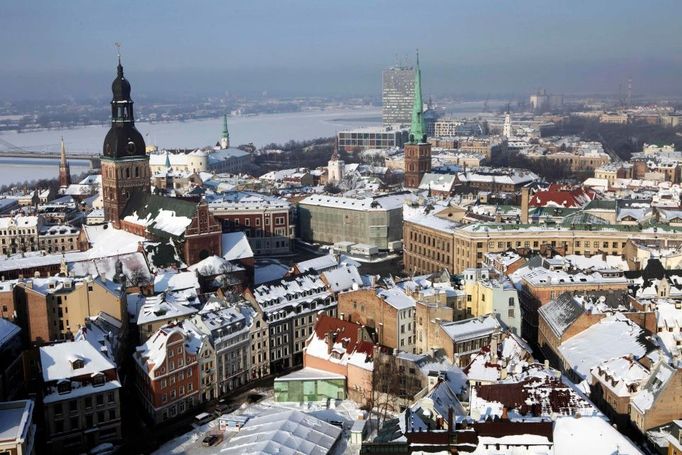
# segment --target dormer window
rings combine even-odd
[[[57,390],[59,394],[63,394],[68,393],[71,391],[71,382],[67,380],[63,380],[57,384]]]
[[[79,356],[75,355],[71,355],[68,359],[70,363],[73,370],[84,368],[84,359]]]
[[[100,372],[95,374],[92,378],[92,383],[95,387],[103,385],[105,382],[105,377],[103,373]]]

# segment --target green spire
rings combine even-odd
[[[410,130],[410,143],[416,143],[425,142],[425,136],[426,130],[423,115],[423,108],[421,84],[421,73],[419,65],[419,55],[417,50],[417,58],[415,72],[415,91],[411,125]]]
[[[229,134],[227,122],[227,114],[224,114],[223,124],[223,128],[222,137],[225,138],[229,138]]]

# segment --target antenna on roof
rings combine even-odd
[[[121,56],[120,51],[121,45],[119,42],[115,42],[114,45],[116,48],[117,55],[119,64],[121,63]]]

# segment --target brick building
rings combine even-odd
[[[144,344],[138,347],[133,355],[136,365],[136,388],[149,418],[157,424],[173,418],[189,411],[199,404],[200,382],[199,364],[197,358],[201,340],[195,338],[175,325],[168,325],[161,328]]]
[[[35,278],[19,281],[13,288],[15,309],[17,316],[16,322],[24,331],[24,335],[29,342],[39,345],[52,341],[71,338],[85,322],[87,318],[103,312],[122,322],[124,334],[127,329],[128,316],[125,306],[125,291],[120,284],[101,278],[76,278],[55,276],[47,278]]]
[[[143,236],[151,240],[172,240],[178,244],[184,260],[189,266],[211,256],[220,256],[222,252],[221,240],[222,236],[220,225],[210,212],[205,202],[196,202],[138,192],[131,196],[122,213],[122,217],[119,223],[122,229],[137,235]]]
[[[360,289],[339,294],[338,299],[338,310],[339,318],[373,328],[377,333],[377,342],[384,346],[412,353],[415,349],[415,323],[416,303],[414,299],[406,294],[399,288],[393,288],[388,290],[379,288],[372,288],[368,289]]]
[[[287,254],[292,251],[296,223],[294,209],[290,203],[280,198],[258,194],[237,192],[219,196],[209,201],[209,209],[225,233],[232,232],[245,232],[255,256],[279,254]]]

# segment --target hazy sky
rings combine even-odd
[[[419,47],[426,94],[490,94],[525,93],[540,87],[563,93],[614,92],[632,76],[635,93],[682,94],[682,0],[504,0],[380,1],[358,0],[243,0],[237,1],[215,0],[180,1],[170,0],[1,0],[0,5],[0,98],[20,98],[109,96],[108,86],[115,72],[115,41],[121,42],[124,66],[137,96],[167,96],[191,94],[254,93],[266,92],[281,95],[343,94],[379,94],[382,68],[395,62],[395,55],[412,57]]]

